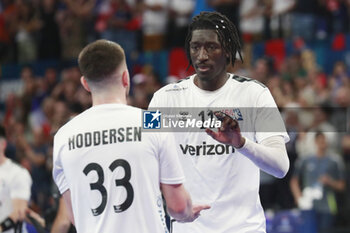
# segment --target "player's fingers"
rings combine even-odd
[[[220,131],[227,131],[231,129],[231,126],[233,119],[229,117],[225,117],[223,121],[222,122],[220,129]]]
[[[193,208],[194,212],[199,212],[203,210],[210,209],[211,207],[212,206],[208,205],[204,204],[206,205],[195,205]]]
[[[237,121],[233,119],[229,122],[229,128],[234,130],[238,128],[239,126]]]
[[[220,111],[215,111],[214,114],[217,118],[219,120],[222,122],[221,127],[218,129],[221,131],[226,131],[231,129],[231,125],[235,123],[231,122],[234,121],[230,116]]]
[[[208,135],[215,139],[216,138],[216,134],[218,134],[212,130],[208,128],[206,128],[205,131]]]
[[[214,114],[218,120],[223,121],[225,118],[230,117],[228,115],[220,111],[215,111]]]
[[[212,207],[209,205],[202,205],[201,208],[203,210],[210,209]]]

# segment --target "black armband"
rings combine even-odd
[[[11,218],[7,217],[4,221],[2,221],[0,225],[2,230],[2,232],[6,231],[15,227],[15,223]]]

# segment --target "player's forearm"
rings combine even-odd
[[[266,139],[260,144],[253,142],[246,138],[246,141],[243,147],[237,150],[248,158],[261,169],[266,172],[278,178],[283,178],[288,171],[289,167],[289,161],[288,157],[284,143],[284,139],[279,136],[274,136]]]
[[[187,192],[185,192],[184,195],[183,199],[185,199],[180,203],[179,203],[175,206],[168,206],[168,211],[171,216],[178,221],[183,222],[193,221],[192,204],[191,198]]]

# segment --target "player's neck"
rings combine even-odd
[[[225,72],[217,77],[209,80],[205,79],[202,79],[197,76],[195,76],[194,81],[195,85],[201,89],[203,90],[210,91],[214,91],[219,89],[223,86],[224,86],[226,82],[229,77],[229,74]]]
[[[97,96],[93,96],[92,98],[92,102],[93,106],[105,104],[127,104],[127,100],[125,95],[99,95]]]

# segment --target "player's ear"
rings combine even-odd
[[[128,70],[126,69],[125,69],[122,74],[122,83],[124,87],[126,87],[130,86],[130,85],[129,81],[130,82]]]
[[[231,61],[231,57],[229,53],[226,53],[226,61],[228,65]]]
[[[81,76],[81,77],[80,81],[85,90],[88,90],[86,91],[91,92],[90,89],[90,88],[84,76]]]

